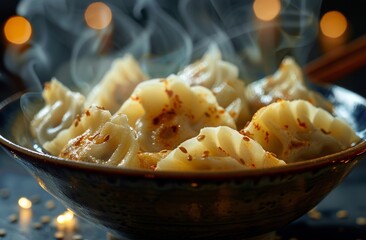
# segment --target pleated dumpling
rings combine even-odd
[[[308,101],[314,105],[322,108],[332,113],[332,104],[318,93],[309,89],[305,83],[303,73],[299,65],[290,57],[285,57],[281,63],[278,70],[274,74],[257,81],[248,84],[246,90],[246,94],[252,114],[262,107],[281,99],[284,100],[293,100],[300,99]]]
[[[107,110],[94,106],[92,106],[87,109],[80,115],[75,118],[72,125],[68,128],[63,130],[53,139],[45,143],[43,147],[46,151],[53,155],[59,155],[63,147],[72,139],[82,134],[87,131],[95,132],[110,119],[111,113]]]
[[[92,127],[87,129],[80,135],[72,139],[64,146],[59,155],[60,157],[78,161],[82,161],[87,162],[107,165],[130,168],[140,168],[140,163],[137,155],[139,148],[135,132],[129,125],[126,116],[121,114],[117,114],[112,116],[97,128]],[[92,111],[90,116],[86,115],[83,118],[90,118],[95,113]],[[96,111],[105,111],[98,109],[93,109]]]
[[[94,86],[90,93],[87,96],[85,104],[86,108],[92,105],[100,106],[112,112],[113,113],[117,111],[125,100],[128,99],[131,94],[138,83],[147,79],[147,76],[143,72],[138,63],[132,55],[127,55],[122,58],[115,59],[112,64],[111,68],[107,71],[102,79],[98,84]]]
[[[199,85],[210,89],[214,94],[219,104],[229,112],[235,120],[238,128],[242,128],[246,122],[250,120],[251,116],[245,93],[245,84],[243,80],[239,79],[239,70],[235,65],[223,60],[219,48],[215,45],[211,45],[209,49],[201,59],[189,65],[177,74],[181,78],[191,86]]]
[[[207,127],[202,129],[198,135],[180,144],[177,148],[173,150],[165,157],[160,160],[157,164],[156,170],[191,171],[207,171],[234,170],[243,169],[264,168],[285,165],[285,162],[277,158],[272,154],[264,150],[258,143],[246,136],[244,136],[234,129],[223,126],[218,127]]]
[[[140,83],[127,101],[122,106],[118,112],[127,115],[130,124],[137,132],[140,145],[142,151],[151,152],[158,152],[165,149],[173,149],[185,140],[197,135],[201,128],[208,126],[217,126],[224,125],[235,128],[235,123],[232,117],[223,108],[218,105],[216,100],[211,91],[204,87],[198,86],[191,87],[177,76],[172,75],[165,79],[156,79],[150,80]]]
[[[349,125],[343,120],[333,116],[328,112],[320,108],[316,107],[307,101],[303,100],[294,100],[292,101],[282,100],[262,108],[254,115],[250,123],[243,130],[244,134],[261,144],[265,150],[272,152],[279,158],[289,163],[320,157],[328,154],[335,153],[352,146],[361,140]]]
[[[42,96],[45,101],[45,105],[33,118],[30,125],[31,132],[34,138],[37,139],[38,143],[42,145],[56,137],[59,132],[70,127],[74,121],[75,117],[83,111],[83,105],[85,101],[85,97],[79,93],[70,90],[55,78],[54,77],[51,81],[46,83],[43,91]]]

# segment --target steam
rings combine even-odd
[[[148,0],[115,0],[105,1],[113,13],[112,23],[102,30],[95,30],[88,27],[84,19],[84,11],[93,0],[22,0],[17,9],[17,13],[25,17],[31,22],[33,30],[32,38],[28,45],[20,47],[9,46],[5,55],[5,63],[8,68],[22,78],[26,87],[32,91],[41,91],[43,83],[55,76],[71,89],[87,92],[99,81],[114,59],[130,53],[138,60],[145,71],[151,78],[162,77],[177,72],[186,65],[202,56],[212,42],[216,43],[222,52],[224,59],[238,65],[242,78],[249,82],[256,80],[275,71],[283,57],[291,54],[300,64],[306,61],[307,52],[317,34],[318,12],[322,1],[290,0],[281,0],[281,14],[271,22],[264,22],[257,19],[252,10],[253,1],[235,0],[179,0],[175,1],[163,0],[156,1]]]

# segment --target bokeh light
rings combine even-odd
[[[258,19],[265,21],[270,21],[274,19],[280,12],[281,8],[281,4],[279,0],[255,0],[253,4],[253,9],[255,14]]]
[[[4,26],[4,34],[6,39],[10,42],[14,44],[23,44],[27,42],[30,38],[32,33],[32,28],[30,22],[25,18],[21,16],[13,16],[7,20]]]
[[[65,211],[62,215],[61,213],[59,216],[57,216],[56,220],[58,224],[64,224],[70,222],[74,219],[74,213],[69,210]]]
[[[30,209],[32,206],[32,202],[28,199],[24,197],[21,197],[18,201],[19,208],[20,206],[23,209]]]
[[[87,24],[89,27],[94,29],[99,30],[106,28],[111,22],[112,18],[112,12],[110,8],[104,3],[102,2],[94,2],[88,6],[84,14],[85,20]]]
[[[341,36],[346,32],[348,25],[346,17],[340,12],[338,11],[329,11],[323,15],[320,21],[320,27],[322,34],[330,38],[337,38]]]

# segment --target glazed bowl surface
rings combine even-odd
[[[29,133],[29,121],[20,108],[20,94],[15,95],[2,102],[0,108],[0,143],[9,154],[29,171],[43,188],[79,216],[105,229],[118,238],[141,239],[226,239],[266,237],[270,233],[298,218],[313,208],[338,185],[366,154],[366,99],[341,87],[331,86],[330,87],[316,89],[334,104],[336,114],[348,121],[363,140],[355,146],[335,154],[275,168],[224,172],[155,172],[147,170],[135,170],[104,166],[61,159],[38,151],[36,143]]]

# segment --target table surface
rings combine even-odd
[[[56,217],[66,211],[65,207],[39,186],[34,178],[20,165],[1,150],[0,155],[0,239],[8,240],[39,239],[58,239],[56,236],[59,231],[55,222]],[[366,239],[366,160],[360,162],[346,179],[334,190],[316,207],[317,211],[320,215],[313,216],[308,214],[279,230],[278,233],[279,239],[334,239],[357,240]],[[108,239],[109,235],[103,230],[95,226],[76,217],[78,227],[70,233],[64,234],[64,239],[87,239],[91,240]],[[31,209],[32,215],[28,222],[23,222],[17,200],[22,197],[26,197],[34,202]],[[42,221],[45,215],[51,220],[48,224]]]

